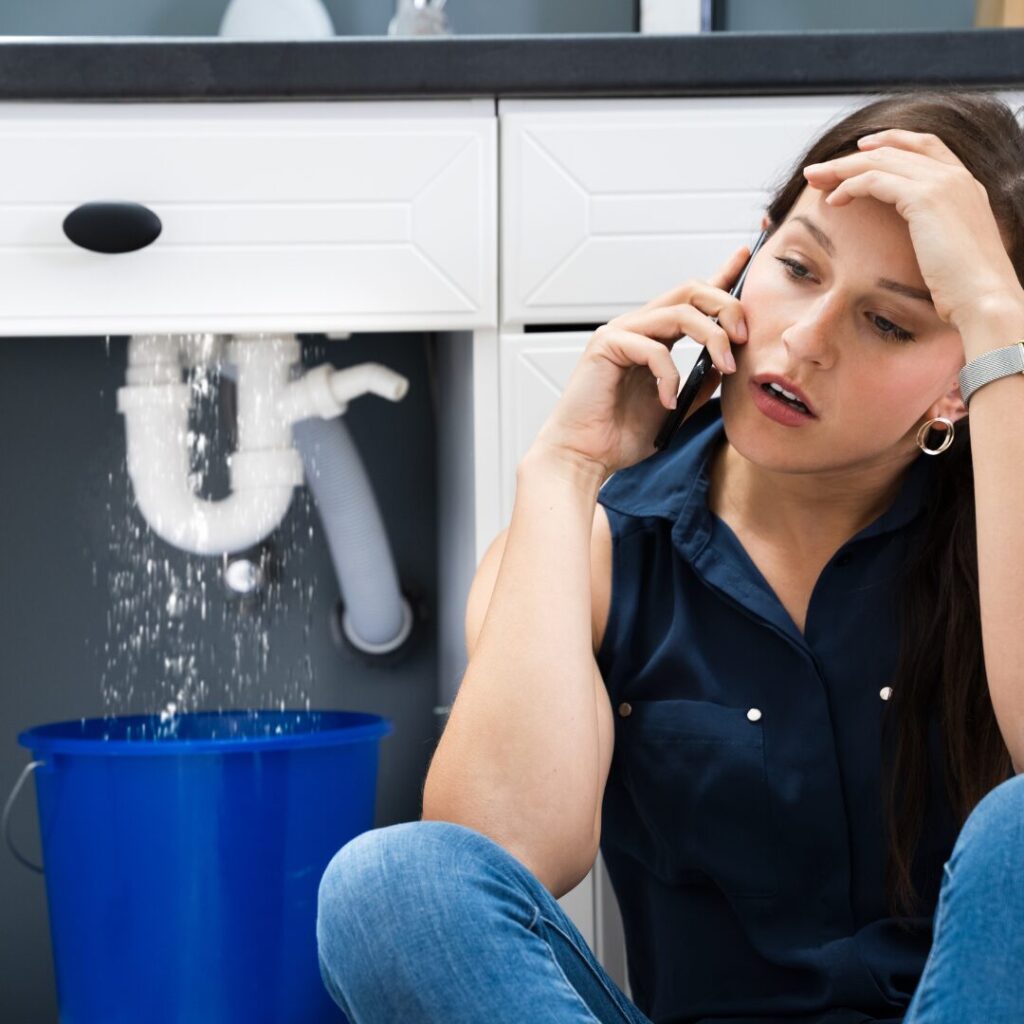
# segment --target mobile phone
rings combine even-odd
[[[706,374],[713,364],[709,349],[704,346],[677,398],[677,407],[669,412],[654,442],[654,447],[659,451],[666,448],[680,426],[697,395]],[[752,249],[749,257],[728,294],[739,299],[747,272],[754,257],[769,235],[768,230],[762,230]],[[711,317],[714,322],[718,322],[718,317]]]

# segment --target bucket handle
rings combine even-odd
[[[15,802],[21,790],[31,773],[36,769],[44,765],[45,761],[35,760],[26,765],[19,776],[5,803],[0,820],[0,829],[3,833],[4,839],[15,859],[32,871],[42,874],[44,869],[27,858],[16,848],[10,833],[10,817]]]

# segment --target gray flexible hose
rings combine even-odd
[[[331,420],[312,418],[293,424],[293,439],[305,465],[306,479],[319,512],[335,570],[345,610],[342,624],[347,638],[356,647],[370,653],[382,654],[400,647],[413,628],[413,612],[401,592],[397,572],[373,490],[360,456],[342,416]]]

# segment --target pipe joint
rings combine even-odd
[[[332,419],[347,412],[347,404],[336,400],[331,389],[331,377],[335,371],[329,363],[323,363],[305,373],[302,377],[290,382],[282,394],[279,405],[281,414],[286,421],[291,424],[313,417],[324,419]]]

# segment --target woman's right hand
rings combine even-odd
[[[531,451],[542,450],[592,465],[602,478],[646,458],[654,453],[654,439],[680,388],[680,375],[670,354],[672,346],[684,334],[710,349],[713,363],[687,416],[693,415],[713,394],[724,372],[732,372],[730,343],[747,341],[741,301],[727,293],[751,254],[746,244],[735,251],[717,273],[707,280],[690,279],[637,310],[620,315],[597,329],[591,337],[558,402],[531,445]],[[718,316],[718,325],[710,317]]]

